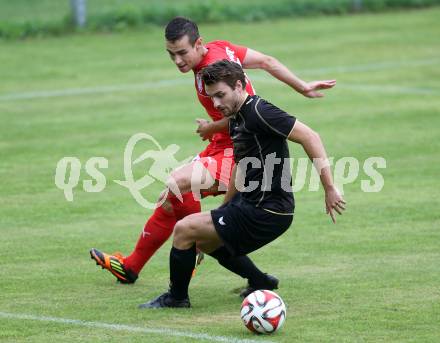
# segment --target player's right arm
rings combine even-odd
[[[220,132],[228,132],[229,120],[228,118],[223,118],[221,119],[216,121],[212,121],[212,122],[205,119],[196,119],[196,123],[198,124],[198,127],[196,131],[202,139],[203,141],[211,138],[213,134]]]
[[[306,82],[298,77],[283,64],[275,58],[257,51],[248,48],[242,64],[243,68],[248,69],[263,69],[274,77],[288,85],[304,96],[311,98],[315,98],[324,96],[323,93],[318,92],[319,90],[332,88],[336,85],[336,80],[327,80]]]
[[[235,164],[232,170],[230,179],[227,191],[225,194],[223,204],[229,202],[238,191],[236,187],[236,186],[237,164]]]

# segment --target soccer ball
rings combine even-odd
[[[243,300],[241,308],[241,318],[248,329],[253,332],[267,334],[273,333],[281,328],[286,318],[286,308],[282,299],[274,292],[267,290],[257,290],[250,294]]]

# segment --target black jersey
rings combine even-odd
[[[231,118],[229,124],[229,131],[233,142],[234,158],[237,165],[237,172],[245,175],[245,188],[241,193],[242,199],[251,203],[255,206],[279,213],[293,213],[294,207],[294,199],[291,187],[291,178],[288,147],[286,139],[294,126],[296,118],[290,115],[258,96],[248,96],[238,113]]]

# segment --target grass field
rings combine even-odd
[[[70,0],[63,0],[59,1],[49,0],[39,0],[38,2],[30,0],[17,0],[13,2],[5,0],[0,0],[0,4],[2,9],[0,13],[0,19],[7,21],[15,21],[13,22],[28,20],[46,21],[55,19],[56,18],[61,19],[70,12]],[[123,8],[135,9],[144,8],[149,5],[168,4],[178,3],[178,0],[166,0],[165,2],[156,0],[148,0],[148,3],[144,0],[130,0],[129,2],[122,0],[86,0],[88,15],[94,15],[100,13],[104,13],[113,10]]]
[[[384,156],[388,167],[382,171],[386,184],[380,193],[362,193],[360,181],[367,178],[362,172],[356,182],[344,187],[348,210],[335,227],[323,212],[322,192],[301,191],[296,194],[297,212],[294,224],[283,237],[251,255],[260,266],[281,278],[279,293],[288,305],[288,318],[282,331],[270,337],[253,336],[242,325],[239,318],[240,299],[231,291],[245,282],[223,270],[211,259],[207,259],[190,286],[193,309],[186,311],[140,311],[135,307],[167,288],[169,242],[153,257],[134,286],[118,285],[108,273],[97,268],[87,256],[90,247],[129,254],[150,212],[139,206],[127,190],[111,181],[123,179],[123,151],[128,138],[139,131],[151,134],[164,146],[173,143],[180,145],[179,160],[199,152],[203,145],[194,133],[194,118],[205,116],[195,97],[191,75],[181,76],[165,54],[161,30],[107,35],[85,35],[14,42],[0,42],[0,261],[0,342],[175,342],[212,341],[335,342],[438,342],[440,310],[440,203],[439,198],[440,104],[439,9],[390,14],[285,20],[262,24],[201,26],[205,39],[228,39],[278,57],[306,80],[336,78],[339,85],[322,100],[308,100],[259,72],[249,71],[259,94],[291,113],[320,132],[331,157],[355,156],[362,162],[370,156]],[[79,183],[70,204],[54,183],[55,165],[64,156],[77,156],[84,165],[92,155],[108,158],[107,188],[101,193],[85,193]],[[222,199],[210,198],[202,204],[206,210],[216,207]],[[291,145],[292,156],[305,156],[299,147]],[[162,186],[148,188],[153,200]],[[79,320],[83,322],[61,322],[60,318]],[[80,181],[90,178],[82,171]],[[115,324],[106,328],[102,323]]]
[[[14,0],[13,2],[6,0],[0,0],[0,21],[16,22],[27,21],[52,21],[56,19],[60,20],[70,13],[71,9],[70,4],[70,0]],[[154,7],[163,6],[163,7],[179,5],[195,5],[208,2],[204,0],[132,0],[128,1],[124,0],[87,0],[87,13],[91,16],[102,14],[117,10],[145,10]],[[246,0],[222,0],[221,3],[233,5],[239,3],[246,3]],[[254,2],[262,3],[264,0],[254,0]],[[321,0],[313,0],[316,1],[323,1]]]

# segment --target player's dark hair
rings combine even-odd
[[[180,39],[186,35],[188,35],[190,44],[193,46],[198,38],[200,37],[197,25],[196,23],[184,17],[178,16],[171,20],[167,25],[165,29],[165,36],[166,40],[170,42],[174,42]]]
[[[203,82],[207,85],[211,85],[222,81],[224,82],[233,89],[235,89],[236,82],[240,79],[243,89],[246,87],[246,78],[243,70],[241,66],[234,62],[225,59],[209,65],[202,70],[201,75]]]

